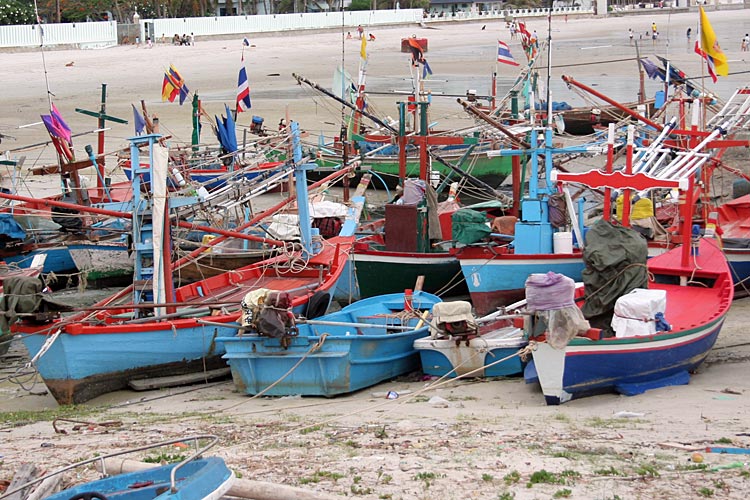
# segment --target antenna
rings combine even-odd
[[[550,83],[551,83],[551,36],[552,14],[552,9],[554,0],[549,0],[548,21],[547,51],[547,87],[546,91],[547,107],[547,128],[552,129],[552,107]]]

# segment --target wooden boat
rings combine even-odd
[[[721,249],[714,240],[699,237],[647,261],[647,274],[642,277],[647,283],[646,298],[625,295],[616,300],[638,301],[648,309],[645,313],[628,313],[624,308],[618,316],[616,303],[612,325],[616,336],[603,338],[599,329],[581,330],[566,345],[553,347],[548,331],[540,335],[532,321],[528,326],[529,338],[537,343],[533,351],[533,362],[526,369],[526,380],[539,380],[547,404],[558,404],[574,398],[604,391],[616,391],[628,395],[663,386],[689,383],[689,373],[702,363],[715,343],[733,298],[733,288],[729,266]],[[674,159],[661,172],[633,171],[633,128],[628,131],[626,170],[614,172],[611,164],[607,172],[595,171],[576,174],[555,172],[552,178],[561,183],[577,183],[597,189],[605,189],[605,199],[609,199],[610,189],[624,189],[626,207],[630,202],[629,195],[633,189],[644,190],[656,188],[679,189],[685,201],[681,206],[681,235],[692,234],[692,214],[695,196],[700,194],[700,188],[694,189],[694,176],[710,157],[701,151],[722,132],[717,130],[710,133],[703,142]],[[666,302],[649,303],[648,293],[655,294]],[[662,313],[665,322],[657,327],[658,313]],[[589,300],[601,291],[589,290]],[[657,155],[662,154],[656,146],[649,151]],[[590,276],[602,275],[602,271],[597,269]],[[647,252],[643,241],[644,260]],[[652,143],[658,146],[659,137]]]
[[[216,337],[223,337],[235,332],[230,324],[238,320],[240,303],[248,292],[261,287],[290,293],[293,311],[312,317],[325,313],[354,241],[353,232],[363,200],[359,199],[360,207],[352,209],[350,219],[343,226],[350,234],[327,239],[320,249],[313,249],[303,236],[304,249],[285,254],[172,290],[172,272],[167,260],[157,263],[160,252],[149,222],[144,228],[138,224],[151,212],[134,217],[134,235],[139,235],[143,241],[134,241],[135,263],[154,262],[153,268],[162,267],[163,275],[137,265],[133,285],[94,306],[91,314],[82,313],[72,317],[37,323],[30,317],[15,326],[50,392],[60,404],[81,403],[101,394],[126,387],[130,380],[200,371],[223,366],[223,349],[215,343]],[[304,172],[300,167],[297,177],[297,186],[300,220],[307,220],[307,187]],[[149,135],[131,139],[136,156],[138,142],[153,141],[159,136]],[[211,316],[212,326],[208,327],[200,319]],[[146,209],[149,203],[137,203]],[[153,293],[146,285],[152,284]]]
[[[460,301],[437,303],[433,308],[433,319],[431,323],[430,336],[415,340],[414,347],[419,353],[423,373],[433,376],[454,378],[458,376],[479,378],[484,377],[496,377],[520,375],[523,371],[524,364],[519,356],[513,356],[528,343],[522,328],[513,325],[509,316],[498,318],[487,317],[476,320],[472,315],[470,303]]]
[[[385,210],[385,218],[360,227],[366,231],[376,231],[375,233],[357,239],[351,259],[354,267],[357,287],[357,297],[366,298],[413,288],[419,277],[423,277],[423,291],[441,295],[464,295],[468,292],[462,276],[458,260],[451,255],[447,246],[431,246],[427,231],[427,224],[424,214],[425,210],[413,205],[402,205],[388,204]],[[389,276],[387,280],[382,276]]]
[[[413,346],[415,340],[428,334],[426,319],[429,312],[441,299],[425,292],[416,291],[411,298],[402,293],[379,296],[358,301],[336,312],[296,324],[297,331],[284,338],[266,336],[256,332],[221,337],[216,340],[226,348],[225,358],[231,368],[236,387],[241,391],[251,395],[261,394],[279,396],[291,395],[332,396],[353,392],[418,369],[419,365],[418,355]]]
[[[67,500],[75,498],[84,498],[104,500],[111,498],[134,500],[146,498],[161,500],[217,500],[230,490],[235,476],[220,457],[202,457],[204,453],[218,442],[217,436],[191,436],[96,457],[82,461],[54,471],[5,493],[0,498],[8,497],[16,492],[21,492],[43,482],[79,467],[96,464],[102,472],[102,478],[68,488],[57,493],[44,497],[50,500]],[[127,454],[179,444],[183,445],[188,443],[195,443],[196,450],[186,458],[178,462],[134,472],[112,475],[107,474],[106,461]],[[199,441],[210,439],[210,443],[198,449]]]
[[[590,135],[596,131],[605,129],[611,123],[619,123],[630,118],[630,115],[625,112],[619,107],[611,105],[604,105],[602,106],[587,106],[561,110],[552,112],[561,117],[564,124],[564,132],[568,134],[577,136]],[[647,117],[652,115],[655,110],[655,99],[648,99],[644,103],[632,102],[620,104],[632,111],[640,113]]]
[[[570,399],[595,393],[615,391],[630,395],[639,393],[651,388],[688,383],[689,373],[702,363],[715,343],[732,301],[733,293],[730,271],[722,251],[714,241],[702,239],[693,262],[685,267],[681,262],[681,247],[648,260],[648,273],[653,276],[648,285],[649,290],[663,290],[666,295],[666,309],[663,314],[673,329],[649,335],[619,338],[598,338],[598,331],[588,332],[588,337],[576,337],[561,351],[540,340],[533,351],[533,365],[527,368],[526,380],[538,378],[547,404],[560,404]]]

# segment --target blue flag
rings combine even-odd
[[[134,119],[135,135],[141,135],[145,128],[146,124],[144,117],[143,117],[135,106],[131,104],[133,109]]]

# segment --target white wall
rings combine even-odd
[[[40,38],[39,25],[31,25],[0,26],[0,47],[27,47],[40,46],[43,40],[44,45],[77,45],[81,48],[97,48],[117,45],[117,24],[114,20],[106,22],[91,22],[56,24],[41,24],[44,36]]]

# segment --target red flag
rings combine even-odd
[[[703,50],[702,50],[698,41],[696,39],[695,46],[695,52],[703,58],[704,58],[707,64],[708,71],[711,77],[713,82],[716,83],[718,79],[715,71],[713,59]]]

